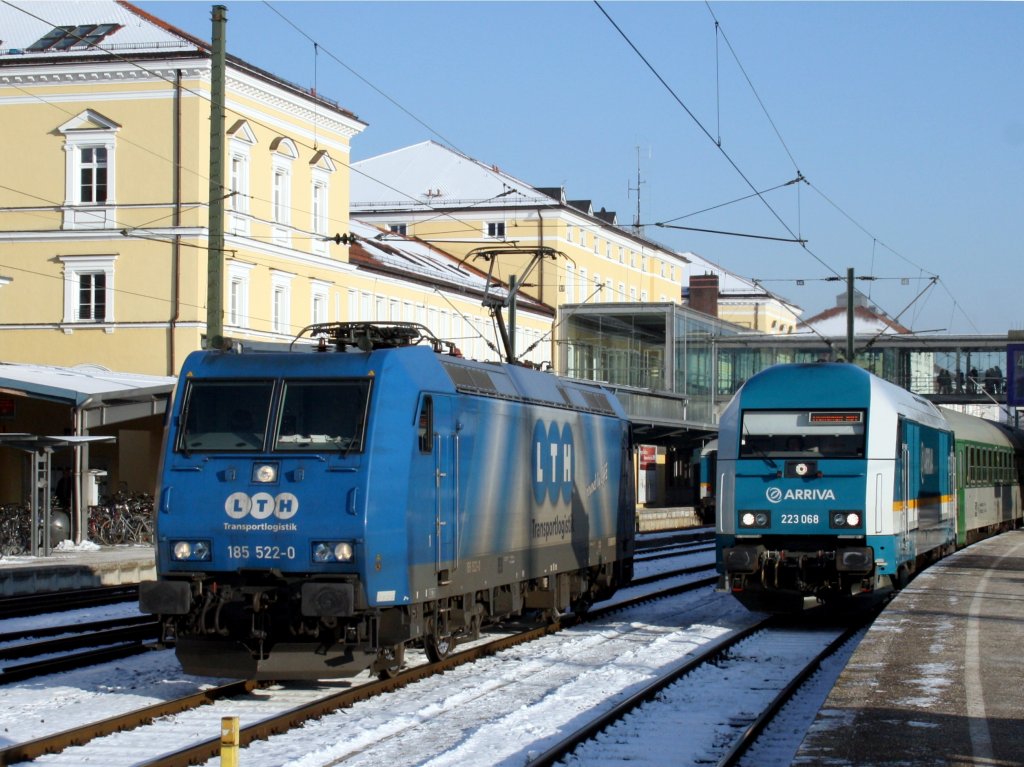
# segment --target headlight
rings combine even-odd
[[[194,541],[187,541],[181,540],[172,542],[172,556],[174,560],[181,561],[209,561],[211,558],[211,548],[209,542],[204,540]]]
[[[347,562],[352,560],[353,556],[353,549],[351,544],[347,542],[340,542],[335,545],[334,550],[335,558],[339,561]]]
[[[252,479],[253,483],[273,483],[277,481],[278,477],[278,464],[270,463],[265,464],[257,464],[253,466]]]
[[[740,512],[739,526],[742,528],[769,528],[771,523],[770,512],[758,510]]]
[[[311,553],[313,561],[318,563],[333,562],[351,562],[354,558],[354,547],[351,541],[319,541],[313,543]]]
[[[857,511],[853,511],[835,510],[830,513],[830,527],[833,529],[844,529],[857,528],[861,527],[863,518],[861,512]]]

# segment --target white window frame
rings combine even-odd
[[[273,332],[291,335],[291,283],[294,278],[294,274],[272,270],[271,277],[271,293],[270,297],[271,315],[271,328]]]
[[[229,129],[228,166],[229,177],[228,182],[231,194],[226,201],[229,212],[228,229],[236,235],[245,236],[250,235],[250,185],[251,151],[257,140],[251,129],[245,121],[241,120]]]
[[[64,268],[64,308],[63,323],[93,326],[111,324],[115,321],[114,306],[115,291],[114,286],[114,266],[117,256],[107,255],[103,256],[70,256],[58,257]],[[83,319],[80,315],[80,290],[83,275],[95,275],[104,274],[104,318],[91,317]]]
[[[65,167],[65,198],[62,210],[62,228],[67,229],[100,229],[116,227],[116,134],[121,126],[90,109],[85,111],[57,128],[64,137]],[[81,173],[83,168],[82,154],[85,149],[103,149],[106,153],[106,198],[102,203],[82,201]]]
[[[489,221],[484,223],[484,236],[489,239],[505,240],[506,235],[506,225],[504,221]]]
[[[313,280],[311,284],[310,313],[311,323],[316,324],[325,323],[329,321],[329,293],[330,283],[318,280]]]
[[[255,265],[242,262],[232,261],[227,265],[228,300],[226,317],[228,324],[238,328],[250,328],[250,274]]]
[[[297,148],[292,140],[284,137],[280,137],[271,144],[272,157],[271,178],[271,208],[270,215],[273,243],[290,247],[291,239],[291,223],[293,163],[298,157]]]
[[[321,150],[315,154],[310,163],[312,180],[310,193],[311,227],[313,234],[311,251],[316,255],[329,256],[329,244],[326,238],[329,234],[330,218],[330,179],[336,167],[326,151]]]

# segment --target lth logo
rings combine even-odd
[[[229,495],[225,502],[225,510],[229,517],[239,520],[249,515],[258,520],[268,519],[272,515],[278,519],[284,520],[289,519],[295,515],[299,507],[299,502],[294,494],[286,492],[273,496],[265,492],[257,493],[251,496],[243,492],[237,492]]]
[[[540,420],[535,423],[533,434],[532,471],[534,496],[537,504],[542,504],[546,501],[556,505],[561,497],[562,502],[567,503],[571,501],[575,467],[574,458],[575,454],[573,433],[567,422],[560,427],[554,422],[546,423]]]

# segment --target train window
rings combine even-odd
[[[189,380],[177,449],[184,452],[237,451],[256,451],[263,449],[273,390],[273,382],[261,380],[231,381]]]
[[[865,420],[863,411],[830,411],[826,413],[815,411],[748,411],[743,414],[742,436],[739,451],[740,458],[777,457],[863,458],[865,449]]]
[[[423,400],[418,418],[417,430],[418,444],[420,453],[428,453],[432,452],[433,438],[432,440],[433,429],[432,420],[433,416],[432,397],[426,395]]]
[[[283,392],[278,427],[273,449],[279,451],[340,451],[345,454],[362,451],[371,383],[370,379],[344,379],[325,381],[286,381]]]

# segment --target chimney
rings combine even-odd
[[[718,274],[707,274],[705,275],[691,276],[689,286],[689,305],[693,309],[714,317],[718,318],[719,278]]]

